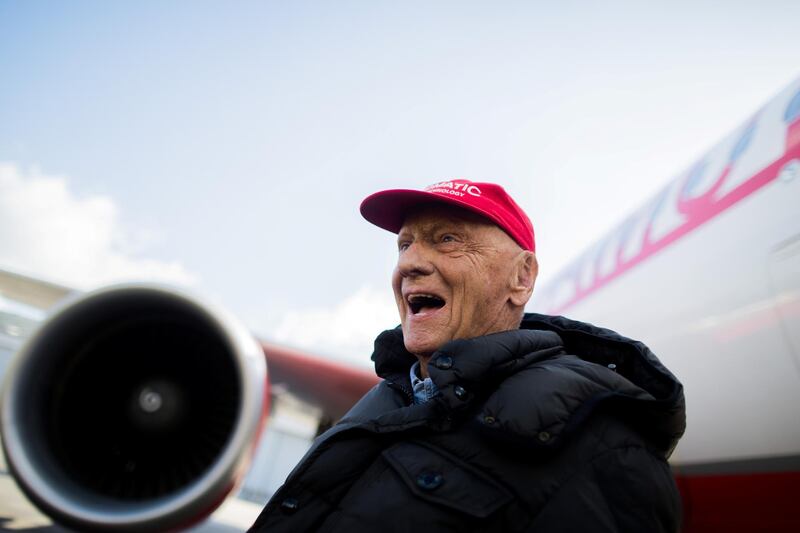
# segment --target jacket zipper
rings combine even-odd
[[[387,385],[391,388],[398,390],[405,394],[412,404],[414,403],[414,396],[412,391],[408,388],[403,385],[390,380],[386,380]]]

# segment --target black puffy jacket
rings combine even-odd
[[[337,425],[321,435],[264,509],[251,531],[413,532],[442,531],[619,532],[676,532],[680,525],[680,500],[666,459],[686,427],[682,386],[645,346],[604,329],[558,317],[528,314],[519,330],[450,342],[432,356],[428,369],[441,394],[425,404],[413,405],[408,375],[414,357],[405,350],[399,328],[379,335],[373,357],[377,372],[384,380],[369,392]]]

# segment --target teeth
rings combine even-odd
[[[425,293],[417,293],[406,296],[411,311],[415,314],[426,308],[434,309],[443,307],[445,305],[445,301],[440,297],[433,294]]]
[[[426,299],[436,299],[440,300],[440,298],[434,295],[430,294],[425,294],[420,293],[416,294],[413,294],[408,297],[408,302],[413,302],[417,300],[425,298]]]

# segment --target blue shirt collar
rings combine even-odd
[[[438,394],[438,389],[430,377],[422,379],[418,376],[420,364],[418,360],[410,367],[410,380],[414,396],[414,403],[417,404],[425,403]]]

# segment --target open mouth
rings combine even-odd
[[[435,295],[429,294],[412,294],[407,297],[409,307],[413,314],[417,314],[422,312],[435,310],[445,306],[445,301],[441,298]]]

